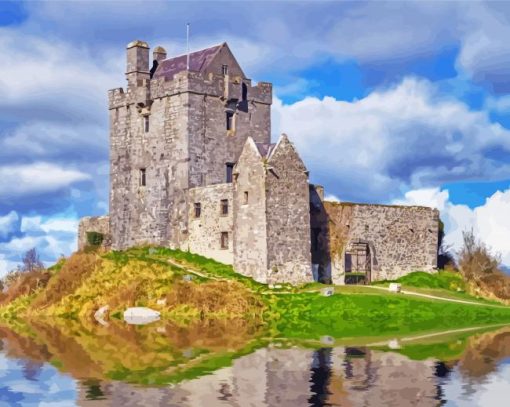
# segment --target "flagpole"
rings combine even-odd
[[[190,25],[188,22],[186,26],[187,28],[186,32],[187,44],[187,69],[189,72],[190,64],[189,47],[189,37]]]

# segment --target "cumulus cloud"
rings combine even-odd
[[[78,220],[75,215],[63,214],[55,214],[51,217],[33,216],[22,216],[20,222],[17,222],[18,227],[15,229],[16,235],[0,243],[0,277],[7,272],[13,269],[19,264],[24,253],[32,248],[37,248],[43,262],[48,265],[54,263],[60,255],[68,255],[75,251],[77,246],[77,240]]]
[[[324,182],[327,191],[349,200],[389,200],[400,196],[401,191],[439,185],[460,180],[497,179],[510,178],[510,164],[501,157],[510,152],[510,132],[497,123],[492,122],[486,112],[470,110],[468,106],[458,100],[445,98],[431,82],[415,78],[404,78],[402,82],[388,89],[374,91],[365,98],[351,102],[340,101],[328,96],[323,99],[309,98],[287,105],[276,99],[274,105],[273,120],[275,133],[285,132],[296,145],[308,166],[314,181]]]
[[[6,216],[0,216],[0,238],[5,238],[12,233],[17,230],[17,226],[19,218],[18,214],[14,211],[10,211]]]
[[[77,170],[62,168],[58,165],[41,162],[24,165],[0,166],[0,196],[9,198],[50,192],[58,190],[79,181],[89,180],[90,176]]]
[[[487,245],[494,254],[501,254],[503,265],[510,266],[510,246],[508,242],[508,234],[510,230],[510,189],[503,191],[498,191],[486,199],[485,204],[472,209],[465,205],[453,204],[449,201],[449,191],[436,188],[428,189],[413,190],[406,193],[404,199],[394,200],[394,204],[413,205],[421,205],[433,207],[439,209],[441,218],[445,225],[445,244],[452,247],[453,251],[458,251],[463,245],[463,232],[473,230],[475,236]]]

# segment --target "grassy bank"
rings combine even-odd
[[[336,338],[355,337],[400,336],[412,333],[510,322],[510,308],[494,308],[461,304],[401,295],[364,287],[337,287],[333,296],[325,298],[313,290],[320,290],[319,286],[313,285],[297,288],[286,285],[274,290],[247,277],[235,273],[231,267],[197,255],[170,249],[145,247],[131,249],[123,252],[97,253],[77,253],[51,270],[51,276],[45,286],[35,285],[33,290],[0,305],[0,318],[9,321],[20,319],[60,318],[69,320],[92,321],[94,312],[104,306],[109,306],[109,319],[121,319],[123,310],[132,306],[146,306],[160,311],[164,320],[183,326],[207,320],[225,321],[243,319],[258,331],[262,326],[269,336],[305,339],[317,339],[324,335]],[[404,286],[424,290],[433,290],[434,295],[474,299],[463,292],[463,282],[459,275],[414,273],[399,280]]]

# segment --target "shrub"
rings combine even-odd
[[[52,277],[44,291],[34,300],[33,305],[35,308],[48,306],[57,302],[65,296],[74,292],[82,283],[94,270],[100,263],[100,258],[96,254],[90,253],[75,253],[65,261],[60,270]]]
[[[11,274],[7,288],[0,297],[0,303],[6,303],[10,302],[21,296],[33,294],[35,292],[39,289],[46,286],[50,278],[51,274],[47,271],[43,269],[35,269],[37,270],[23,272],[17,271]]]
[[[101,233],[93,231],[89,231],[91,232],[86,232],[87,242],[88,245],[93,246],[101,246],[101,243],[102,245],[104,239],[104,235]]]
[[[463,232],[463,246],[459,253],[459,267],[464,277],[471,285],[476,294],[479,294],[506,300],[510,299],[510,278],[500,270],[500,265],[501,261],[499,256],[491,253],[488,247],[482,242],[475,238],[473,231]]]

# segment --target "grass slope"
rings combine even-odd
[[[0,307],[0,318],[12,320],[21,317],[32,318],[37,316],[56,317],[86,321],[91,320],[94,312],[105,304],[110,307],[112,317],[120,318],[122,311],[130,306],[147,306],[161,311],[163,319],[183,325],[211,319],[222,320],[241,318],[252,322],[254,326],[264,325],[269,336],[318,340],[322,336],[331,336],[336,338],[355,337],[400,336],[412,333],[510,322],[510,308],[490,308],[394,294],[367,287],[337,287],[333,296],[325,298],[318,293],[305,292],[321,288],[313,284],[299,289],[284,284],[279,290],[270,290],[267,286],[234,272],[231,267],[200,256],[181,251],[162,248],[142,247],[120,252],[112,252],[100,255],[96,253],[77,253],[54,270],[46,287]],[[458,295],[457,288],[463,287],[461,277],[453,273],[413,273],[398,280],[403,284],[447,296]]]

